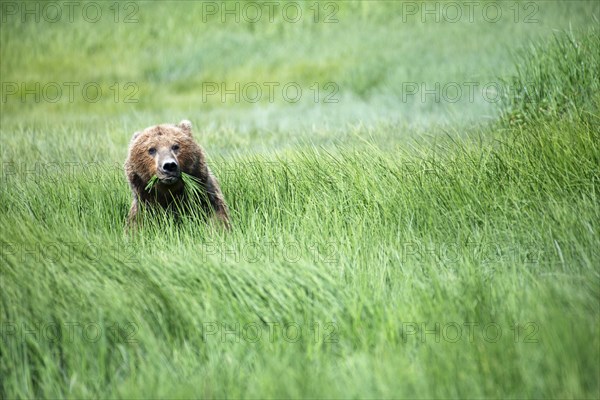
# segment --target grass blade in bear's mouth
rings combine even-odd
[[[191,192],[192,194],[197,193],[201,191],[202,186],[199,180],[195,177],[186,173],[182,172],[181,177],[183,181],[185,188]]]
[[[149,181],[145,188],[145,190],[149,192],[156,183],[158,180],[158,179],[157,175],[154,175]]]
[[[182,172],[181,175],[181,179],[183,180],[185,187],[193,193],[199,192],[201,188],[201,184],[196,177]],[[149,181],[145,188],[145,190],[149,192],[159,180],[157,175],[154,175]]]

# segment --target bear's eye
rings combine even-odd
[[[180,150],[179,149],[179,145],[177,144],[173,144],[175,145],[172,145],[171,149],[174,151]]]
[[[150,148],[148,151],[148,152],[150,155],[154,155],[156,153],[156,149],[154,148]]]

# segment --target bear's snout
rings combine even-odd
[[[164,162],[162,166],[163,172],[170,174],[175,174],[178,172],[179,168],[177,163],[175,160],[172,160]]]
[[[173,184],[179,180],[180,176],[180,168],[178,163],[176,159],[171,157],[161,160],[158,164],[158,169],[157,174],[160,181],[165,184]]]

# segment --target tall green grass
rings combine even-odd
[[[600,101],[600,35],[596,26],[589,29],[588,34],[576,36],[572,31],[555,33],[553,42],[549,44],[533,43],[526,49],[517,64],[517,74],[507,82],[507,88],[504,92],[505,107],[503,111],[503,118],[511,123],[529,122],[534,123],[549,118],[566,118],[583,117],[591,113],[597,116],[598,105]]]
[[[494,124],[483,128],[434,130],[412,141],[387,147],[367,138],[344,145],[294,147],[286,151],[209,158],[231,209],[233,230],[228,233],[192,220],[175,221],[167,216],[152,219],[133,237],[123,230],[131,196],[121,169],[110,164],[89,165],[119,146],[112,142],[94,154],[83,152],[99,132],[84,125],[21,125],[10,139],[3,137],[3,173],[0,194],[0,328],[0,398],[60,397],[77,398],[188,397],[272,398],[287,397],[350,398],[448,397],[457,398],[597,398],[600,393],[599,257],[600,239],[600,137],[596,83],[587,80],[597,76],[597,30],[572,35],[562,51],[545,42],[544,66],[552,75],[538,73],[538,56],[529,52],[518,61],[517,83],[530,80],[549,89],[540,92],[541,101],[556,105],[554,113],[516,104],[507,113],[519,112],[525,124]],[[563,94],[582,89],[575,107],[566,108]],[[390,138],[398,133],[392,124],[374,134]],[[62,152],[75,155],[68,169],[59,157]],[[568,68],[557,56],[582,62]],[[33,152],[20,155],[27,143],[33,143]],[[586,45],[568,47],[569,40]]]
[[[573,121],[551,121],[517,132],[505,132],[492,142],[442,140],[437,146],[397,155],[375,148],[364,151],[340,150],[336,155],[306,150],[274,165],[252,156],[228,161],[234,174],[224,174],[223,185],[234,214],[234,233],[225,234],[191,223],[160,221],[133,239],[122,235],[122,219],[127,207],[126,192],[113,193],[121,176],[114,172],[91,184],[77,176],[57,183],[8,180],[2,194],[2,319],[5,326],[1,365],[3,397],[84,397],[109,396],[228,397],[298,396],[315,397],[595,397],[598,392],[598,220],[599,138],[597,126]],[[467,323],[499,326],[503,334],[494,343],[477,328],[472,343],[466,333],[454,343],[441,336],[444,328]],[[254,344],[238,334],[211,333],[216,324],[257,326],[264,336]],[[276,330],[273,338],[267,336],[273,324],[297,324],[304,332],[297,342]],[[53,323],[62,328],[62,340],[51,341],[39,325]],[[67,322],[87,326],[95,342],[76,329],[69,338]],[[423,323],[431,331],[440,323],[439,332],[421,336],[409,330]],[[313,323],[322,329],[315,343]]]

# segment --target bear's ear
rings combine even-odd
[[[143,131],[137,131],[139,132],[135,132],[132,137],[131,140],[132,143],[142,132]]]
[[[185,133],[190,136],[192,136],[192,125],[190,121],[188,120],[182,120],[177,126]]]

